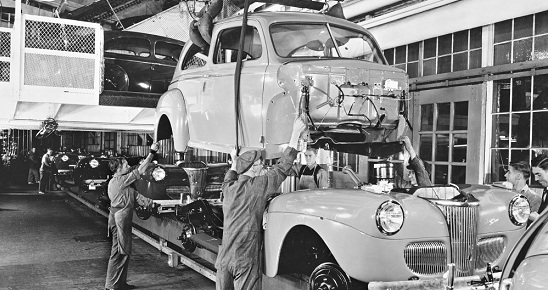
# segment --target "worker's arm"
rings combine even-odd
[[[154,155],[158,150],[159,146],[160,145],[156,142],[151,145],[149,154],[147,156],[143,162],[139,165],[138,170],[139,174],[144,174]]]

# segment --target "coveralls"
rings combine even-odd
[[[431,186],[433,185],[429,177],[429,175],[424,165],[424,163],[419,157],[415,157],[409,161],[409,168],[414,171],[416,179],[418,186]],[[394,188],[410,188],[414,185],[409,181],[406,180],[396,175]]]
[[[40,172],[39,191],[45,193],[46,189],[51,190],[51,180],[50,182],[52,171],[52,165],[51,156],[47,153],[45,154],[44,154],[41,160]]]
[[[299,171],[299,189],[306,189],[325,188],[329,188],[328,179],[328,175],[327,171],[323,169],[320,165],[314,163],[314,168],[310,169],[308,165],[303,165]],[[314,174],[317,170],[316,177],[314,177]],[[317,179],[317,184],[316,182]]]
[[[216,290],[251,289],[262,289],[261,253],[262,243],[262,219],[268,197],[277,192],[281,184],[287,177],[297,156],[297,150],[288,146],[275,166],[264,175],[251,178],[243,174],[239,176],[234,170],[229,170],[225,176],[223,187],[224,201],[223,199],[224,227],[222,240],[215,266],[217,270],[216,283]]]
[[[138,169],[135,169],[126,174],[115,173],[108,185],[108,195],[111,201],[111,205],[108,222],[109,233],[112,235],[112,244],[111,253],[108,264],[105,288],[112,289],[119,289],[124,287],[127,283],[127,271],[129,263],[129,258],[132,248],[132,225],[133,211],[136,201],[139,205],[148,206],[152,205],[152,200],[143,196],[130,186],[135,180],[141,178]]]

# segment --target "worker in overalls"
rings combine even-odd
[[[258,150],[248,151],[237,157],[234,150],[231,154],[233,162],[230,169],[226,174],[222,185],[223,195],[223,204],[224,226],[222,241],[215,265],[217,270],[216,279],[216,290],[243,290],[262,289],[261,253],[262,241],[262,219],[268,198],[278,192],[279,187],[291,170],[298,151],[296,150],[300,136],[306,127],[304,123],[299,117],[294,123],[289,146],[284,151],[277,163],[267,172],[264,168],[261,157],[262,151]]]
[[[301,166],[298,169],[299,185],[299,189],[306,189],[325,188],[329,188],[328,172],[315,162],[316,160],[318,149],[310,147],[309,146],[304,153],[306,164]]]
[[[108,264],[105,289],[133,289],[135,286],[127,284],[127,274],[131,251],[132,251],[132,221],[134,208],[136,201],[140,206],[150,207],[154,201],[139,194],[131,185],[135,181],[145,172],[158,148],[158,143],[153,143],[150,148],[150,152],[147,157],[136,170],[130,171],[130,166],[125,158],[111,158],[109,162],[109,167],[114,173],[114,174],[108,185],[108,194],[111,204],[108,222],[109,233],[112,238],[112,245],[111,252]]]

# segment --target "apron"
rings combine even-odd
[[[314,189],[318,188],[318,187],[315,180],[314,174],[317,174],[319,170],[317,165],[312,169],[308,168],[308,166],[304,164],[300,171],[299,189]]]

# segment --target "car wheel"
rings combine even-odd
[[[337,264],[329,262],[324,263],[316,267],[310,276],[309,281],[309,290],[348,290],[352,288],[350,279],[342,269]]]

